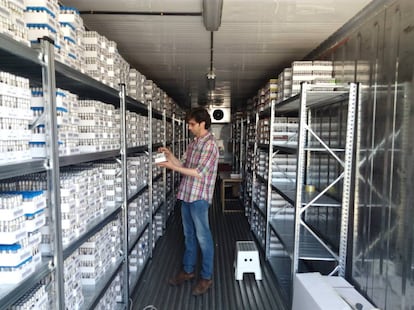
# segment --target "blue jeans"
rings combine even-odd
[[[203,200],[199,200],[190,203],[182,201],[181,207],[183,228],[185,239],[185,250],[183,260],[183,270],[188,273],[193,272],[195,267],[198,253],[197,240],[202,253],[202,261],[200,277],[204,279],[212,279],[214,252],[214,248],[211,231],[209,225],[208,213],[209,205],[207,201]]]

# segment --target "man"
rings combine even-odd
[[[163,147],[158,150],[165,153],[167,161],[159,164],[158,165],[178,172],[183,175],[177,196],[178,199],[182,201],[181,206],[181,212],[183,228],[185,239],[185,251],[183,257],[183,270],[178,273],[174,278],[169,279],[169,284],[177,286],[195,277],[194,269],[196,264],[197,256],[197,240],[202,253],[202,263],[199,281],[193,289],[193,295],[202,295],[209,289],[212,284],[212,278],[214,254],[214,246],[209,225],[208,210],[212,200],[217,172],[219,153],[214,137],[208,130],[211,124],[211,119],[209,114],[204,108],[197,108],[190,111],[186,118],[188,124],[188,128],[195,137],[189,145],[182,163],[173,155],[169,149]]]

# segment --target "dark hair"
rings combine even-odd
[[[201,107],[197,107],[199,108],[195,108],[188,112],[186,116],[186,120],[187,122],[192,119],[193,119],[198,123],[205,122],[205,129],[209,129],[211,124],[211,119],[210,115],[207,110]]]

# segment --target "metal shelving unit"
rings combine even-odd
[[[270,137],[274,136],[274,117],[289,115],[299,115],[299,123],[298,140],[296,145],[271,141],[268,147],[269,151],[269,166],[267,188],[267,201],[266,256],[284,292],[288,301],[292,299],[292,285],[295,273],[307,271],[307,268],[315,269],[311,263],[318,261],[327,263],[328,274],[344,276],[346,263],[346,253],[348,229],[348,216],[350,204],[352,169],[354,162],[353,139],[355,132],[355,115],[358,102],[359,87],[356,83],[348,86],[340,86],[338,90],[328,91],[318,91],[316,86],[302,83],[301,93],[277,104],[272,102],[270,109],[263,112],[263,116],[270,116]],[[314,128],[322,118],[316,112],[341,103],[341,108],[346,107],[345,124],[341,124],[344,129],[344,138],[338,146],[339,141],[326,141]],[[340,228],[339,245],[334,245],[327,241],[336,239],[308,223],[307,212],[313,209],[320,208],[336,208],[340,213]],[[296,154],[296,178],[289,182],[274,181],[272,177],[272,160],[281,154]],[[287,203],[275,215],[271,205],[272,191],[280,195]],[[314,164],[321,175],[327,175],[327,180],[323,182],[316,188],[310,183]],[[277,246],[281,246],[284,250],[271,255],[271,244],[275,242]],[[329,166],[335,164],[334,169],[321,169],[325,159]],[[337,108],[337,114],[344,113],[341,109]],[[289,205],[293,207],[293,212],[287,210]],[[323,159],[311,160],[324,155]],[[275,235],[277,239],[270,238]],[[306,261],[308,265],[301,264]],[[333,113],[336,117],[341,118]]]
[[[47,90],[47,94],[44,115],[45,127],[50,133],[47,138],[47,142],[50,146],[45,160],[35,160],[18,163],[14,163],[5,167],[3,164],[0,169],[2,179],[43,171],[47,171],[47,179],[49,214],[49,221],[52,232],[59,232],[61,225],[61,218],[59,208],[51,208],[60,204],[60,195],[56,181],[59,181],[58,151],[57,136],[56,107],[56,100],[54,94],[55,85],[54,66],[54,56],[51,42],[42,39],[38,50],[34,50],[3,35],[0,35],[0,52],[1,60],[0,68],[5,71],[28,78],[36,85],[40,85]],[[19,285],[6,287],[1,293],[0,308],[5,309],[10,306],[22,296],[41,279],[53,272],[56,280],[55,291],[58,299],[63,297],[63,259],[62,242],[61,238],[54,238],[53,243],[54,252],[53,257],[45,258],[43,263],[36,268],[37,273],[33,276],[25,279]],[[63,304],[60,300],[56,304],[58,308]],[[53,261],[55,266],[49,269]]]
[[[0,309],[7,309],[35,285],[47,276],[52,275],[54,287],[54,309],[65,309],[64,300],[64,280],[63,261],[81,246],[86,241],[114,219],[120,216],[123,227],[123,238],[122,251],[117,259],[106,271],[96,286],[84,288],[85,302],[82,309],[91,309],[95,307],[118,273],[122,268],[124,281],[123,304],[119,304],[120,310],[129,307],[129,294],[134,287],[138,278],[134,278],[135,284],[129,287],[128,255],[147,229],[152,244],[152,215],[137,234],[129,235],[128,230],[128,203],[146,191],[152,192],[152,165],[151,160],[148,185],[144,185],[128,198],[128,189],[126,177],[126,162],[128,154],[145,153],[152,157],[152,151],[161,145],[153,145],[152,140],[152,117],[173,121],[161,113],[152,110],[151,100],[146,105],[126,96],[125,85],[120,85],[120,91],[110,87],[64,64],[54,61],[52,43],[47,40],[43,40],[39,50],[28,47],[0,33],[0,69],[7,72],[30,79],[31,85],[44,88],[47,92],[45,111],[46,130],[50,133],[48,142],[49,148],[47,158],[15,162],[5,165],[0,165],[0,180],[33,173],[47,172],[48,186],[49,224],[54,233],[53,256],[49,257],[43,257],[42,262],[36,269],[34,273],[16,285],[0,286]],[[118,161],[121,165],[123,184],[123,201],[96,218],[88,224],[87,230],[66,246],[62,246],[61,226],[59,173],[61,167],[80,164],[110,158]],[[63,156],[59,157],[57,136],[55,91],[56,87],[68,90],[81,97],[110,103],[121,109],[121,149],[92,153]],[[147,145],[128,148],[126,144],[126,136],[125,115],[127,109],[147,116],[149,120],[149,140]],[[150,194],[148,209],[152,210],[152,199]],[[152,245],[149,254],[145,259],[145,263],[152,255]],[[165,205],[165,200],[160,206]]]

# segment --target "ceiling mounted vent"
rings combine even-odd
[[[212,123],[229,123],[230,121],[230,116],[231,112],[230,108],[215,107],[211,107],[208,109],[209,115],[210,113]]]

